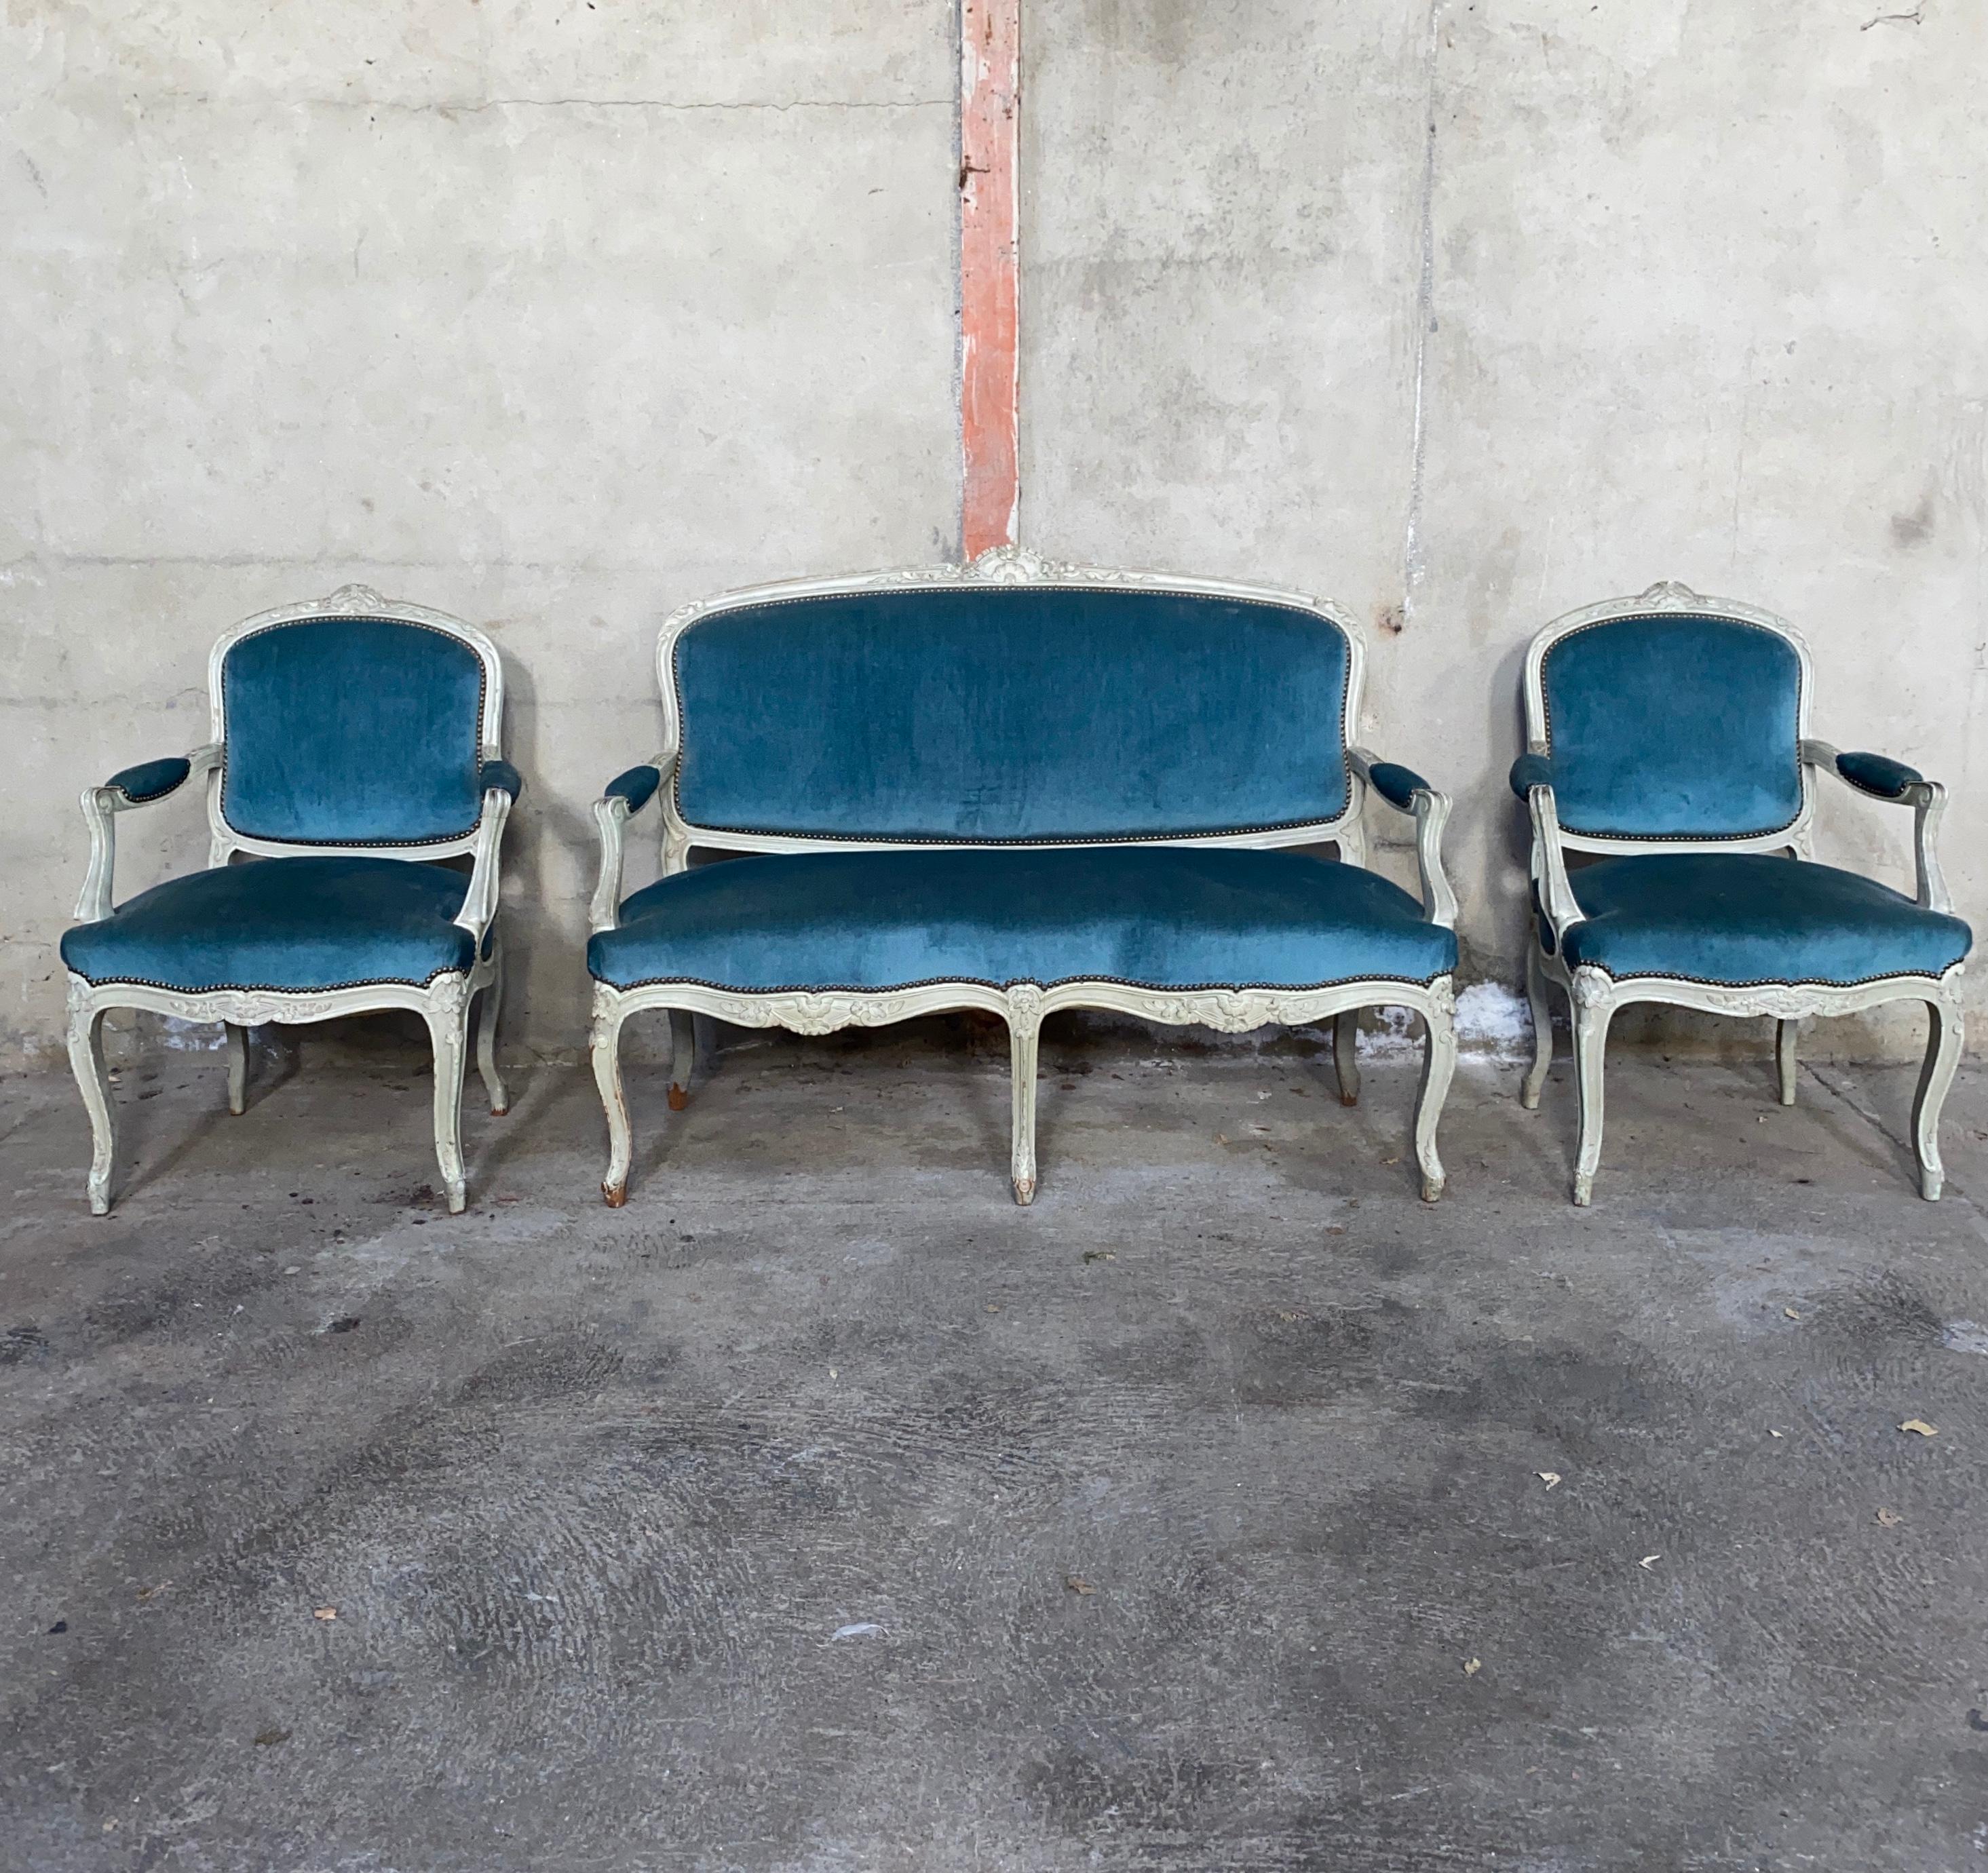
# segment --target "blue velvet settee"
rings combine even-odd
[[[494,1113],[507,1108],[493,1044],[503,965],[495,931],[500,840],[521,781],[502,752],[502,666],[489,637],[458,619],[350,586],[325,600],[259,614],[223,634],[209,659],[211,741],[188,756],[145,762],[83,794],[92,852],[76,918],[60,945],[68,972],[69,1049],[94,1130],[88,1197],[99,1215],[110,1205],[117,1131],[101,1039],[105,1013],[131,1008],[226,1026],[230,1110],[245,1109],[250,1024],[309,1023],[389,1007],[418,1011],[428,1026],[434,1054],[433,1117],[436,1155],[449,1209],[461,1212],[466,1199],[458,1117],[472,1005],[482,1001],[478,1060]],[[205,783],[209,866],[113,904],[115,816],[171,796],[191,780]],[[467,856],[468,872],[440,861]]]
[[[632,1148],[618,1053],[623,1023],[639,1010],[668,1009],[676,1035],[671,1106],[683,1109],[692,1073],[692,1014],[815,1033],[967,1008],[1002,1016],[1012,1036],[1012,1185],[1023,1204],[1036,1195],[1035,1099],[1039,1029],[1046,1014],[1082,1006],[1232,1031],[1333,1019],[1342,1098],[1357,1097],[1353,1020],[1361,1006],[1398,1004],[1423,1016],[1428,1042],[1414,1138],[1425,1199],[1443,1188],[1435,1130],[1453,1067],[1454,904],[1439,853],[1448,800],[1415,774],[1354,748],[1363,658],[1358,631],[1333,607],[1266,589],[1063,566],[1002,548],[968,566],[766,587],[687,608],[666,624],[659,646],[663,752],[613,780],[594,809],[603,848],[587,957],[595,994],[591,1053],[610,1132],[607,1201],[624,1201]],[[1366,867],[1361,813],[1371,795],[1415,821],[1422,901]],[[653,803],[661,820],[661,877],[624,899],[624,824]],[[1293,848],[1334,844],[1343,863]],[[691,867],[692,851],[737,855]]]
[[[1775,614],[1665,582],[1635,597],[1592,605],[1556,620],[1530,645],[1523,677],[1528,744],[1510,779],[1530,815],[1536,941],[1527,947],[1537,1053],[1521,1097],[1536,1107],[1552,1059],[1547,982],[1566,995],[1571,1013],[1580,1115],[1573,1200],[1589,1203],[1601,1150],[1604,1053],[1614,1013],[1642,1001],[1775,1020],[1780,1100],[1794,1102],[1799,1021],[1904,999],[1926,1005],[1932,1025],[1912,1122],[1923,1196],[1936,1200],[1944,1182],[1937,1133],[1942,1104],[1961,1055],[1960,986],[1972,932],[1953,912],[1935,849],[1945,789],[1896,759],[1838,750],[1807,735],[1814,678],[1807,647]],[[1915,816],[1916,881],[1912,895],[1810,857],[1815,776],[1833,776],[1862,799],[1909,806]],[[1570,867],[1568,854],[1597,855]]]

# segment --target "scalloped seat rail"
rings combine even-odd
[[[1226,582],[1063,566],[1001,548],[970,565],[767,586],[685,608],[665,625],[658,649],[664,752],[610,781],[594,810],[603,844],[588,958],[594,986],[593,1062],[610,1127],[607,1201],[624,1201],[633,1144],[618,1058],[621,1026],[635,1013],[667,1009],[676,1036],[670,1104],[685,1106],[694,1065],[692,1016],[816,1033],[958,1008],[999,1014],[1012,1036],[1012,1185],[1024,1204],[1036,1195],[1035,1086],[1040,1024],[1060,1008],[1100,1008],[1229,1029],[1330,1019],[1343,1098],[1357,1095],[1354,1021],[1361,1006],[1401,1005],[1424,1018],[1428,1052],[1414,1132],[1425,1198],[1443,1188],[1434,1130],[1453,1067],[1454,905],[1439,855],[1448,800],[1412,771],[1354,746],[1364,659],[1358,631],[1343,610],[1303,595]],[[1422,901],[1365,868],[1362,810],[1369,792],[1415,818]],[[624,825],[654,799],[662,821],[663,878],[624,901],[620,887]],[[694,849],[759,855],[690,871]],[[1278,847],[1336,843],[1341,863]]]

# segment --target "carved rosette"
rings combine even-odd
[[[326,611],[353,614],[377,612],[388,603],[377,590],[363,583],[350,583],[340,588],[323,601]]]
[[[1706,602],[1704,597],[1682,583],[1673,580],[1661,580],[1652,585],[1641,594],[1637,602],[1639,606],[1657,610],[1689,611],[1702,608]]]
[[[1025,982],[1009,985],[1006,992],[1010,1025],[1023,1029],[1039,1027],[1044,1016],[1046,1002],[1045,991],[1036,983]]]

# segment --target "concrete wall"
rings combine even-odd
[[[1976,75],[1988,59],[1988,12],[1891,0],[1587,7],[1524,0],[1318,7],[1303,0],[1072,0],[1031,13],[1026,205],[1024,534],[1060,552],[1283,580],[1341,598],[1373,627],[1373,745],[1426,770],[1459,796],[1449,849],[1463,901],[1466,972],[1517,982],[1525,867],[1520,815],[1503,780],[1521,739],[1516,695],[1524,642],[1557,613],[1670,578],[1777,609],[1809,637],[1819,663],[1815,733],[1905,757],[1954,789],[1942,851],[1963,913],[1988,925],[1988,828],[1973,724],[1988,658],[1988,228]],[[1817,856],[1909,876],[1909,814],[1850,803],[1833,787],[1824,803]]]
[[[245,8],[229,0],[11,0],[1,30],[0,651],[5,668],[0,1047],[46,1051],[60,1034],[62,975],[55,952],[87,854],[76,793],[134,758],[181,751],[205,739],[205,658],[216,633],[237,617],[360,581],[486,624],[507,654],[510,745],[531,789],[509,840],[510,935],[526,962],[512,1040],[568,1050],[583,1041],[583,898],[591,883],[590,800],[618,766],[654,752],[654,634],[674,605],[756,576],[948,556],[958,531],[953,231],[957,58],[950,8],[923,0],[729,0],[723,7],[608,0],[305,0]],[[191,798],[121,821],[120,896],[205,851]]]
[[[0,650],[6,659],[0,1055],[46,1051],[59,1031],[59,935],[83,867],[76,790],[120,764],[203,739],[205,651],[233,618],[359,580],[489,624],[511,662],[511,746],[532,783],[512,844],[512,937],[527,958],[513,1041],[548,1053],[576,1045],[592,795],[655,739],[649,651],[671,606],[750,578],[943,557],[956,538],[954,16],[943,0],[644,5],[621,0],[321,0],[248,9],[216,0],[9,0],[1,32]],[[1980,8],[1883,0],[1811,5],[1307,5],[1293,0],[1030,0],[1026,37],[1023,536],[1052,553],[1290,581],[1341,598],[1372,623],[1372,742],[1452,787],[1468,971],[1516,980],[1523,847],[1502,773],[1517,744],[1516,672],[1524,640],[1557,610],[1669,576],[1783,610],[1819,653],[1818,733],[1908,757],[1955,787],[1946,853],[1963,910],[1983,921],[1988,842],[1970,733],[1988,631],[1988,276],[1975,96],[1988,35]],[[191,802],[125,820],[120,893],[201,854]],[[1903,870],[1905,817],[1829,800],[1821,854]]]

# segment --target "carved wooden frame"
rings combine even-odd
[[[113,1196],[117,1125],[102,1045],[102,1019],[110,1009],[135,1009],[226,1027],[230,1112],[246,1110],[249,1026],[262,1023],[306,1024],[356,1013],[404,1007],[424,1016],[434,1051],[434,1128],[438,1161],[449,1211],[460,1213],[467,1201],[458,1117],[472,1007],[482,996],[477,1061],[495,1114],[508,1111],[509,1097],[495,1060],[495,1031],[504,981],[502,945],[487,938],[499,904],[500,847],[512,798],[500,788],[484,791],[478,823],[463,836],[420,844],[347,846],[295,844],[249,837],[228,824],[221,800],[221,769],[226,735],[223,667],[228,650],[242,637],[271,626],[320,617],[363,617],[405,620],[435,629],[470,646],[482,665],[484,684],[478,740],[481,760],[501,759],[502,669],[496,646],[485,633],[448,614],[384,598],[365,585],[347,585],[323,600],[275,608],[245,620],[221,635],[208,658],[211,740],[191,754],[188,782],[205,779],[210,868],[227,864],[235,850],[260,856],[364,856],[419,860],[468,854],[473,860],[462,908],[453,921],[474,937],[476,957],[469,970],[444,972],[426,984],[374,982],[299,992],[239,987],[183,992],[151,985],[115,982],[94,986],[71,971],[67,984],[67,1050],[93,1125],[93,1153],[86,1189],[93,1214],[108,1214]],[[90,858],[76,915],[79,923],[100,921],[112,914],[116,815],[154,802],[132,800],[116,786],[86,788],[81,803],[90,836]]]
[[[747,993],[679,982],[624,989],[595,982],[590,1053],[610,1129],[610,1161],[602,1189],[610,1205],[625,1202],[633,1143],[619,1060],[620,1031],[632,1014],[659,1008],[671,1012],[675,1046],[669,1104],[681,1111],[695,1067],[692,1015],[818,1036],[852,1026],[877,1026],[934,1013],[977,1009],[999,1016],[1009,1027],[1013,1071],[1011,1178],[1018,1202],[1032,1203],[1038,1188],[1034,1115],[1040,1028],[1047,1014],[1076,1007],[1121,1012],[1167,1025],[1206,1025],[1228,1033],[1334,1019],[1335,1060],[1345,1104],[1358,1097],[1354,1041],[1357,1010],[1369,1006],[1406,1006],[1422,1016],[1428,1035],[1413,1132],[1424,1199],[1436,1201],[1445,1181],[1435,1134],[1456,1062],[1453,979],[1445,974],[1425,985],[1385,979],[1307,989],[1156,989],[1106,980],[995,985],[962,980],[887,990]],[[1364,647],[1357,624],[1339,607],[1300,593],[1227,582],[1062,564],[1016,546],[992,548],[967,565],[903,569],[857,577],[804,580],[757,587],[682,607],[663,625],[657,664],[664,720],[664,745],[656,757],[663,874],[681,873],[695,847],[744,852],[938,849],[942,841],[789,837],[699,827],[681,818],[672,783],[681,734],[671,667],[676,641],[692,623],[712,613],[777,600],[877,590],[1025,584],[1207,595],[1297,607],[1328,618],[1347,640],[1347,805],[1337,819],[1291,828],[1110,843],[1263,848],[1335,842],[1343,861],[1364,865],[1367,850],[1361,817],[1370,787],[1373,756],[1351,744],[1364,685]],[[1415,819],[1425,919],[1453,928],[1457,905],[1442,865],[1441,836],[1451,805],[1446,796],[1425,787],[1401,810]],[[627,801],[610,795],[594,806],[602,857],[590,917],[596,933],[618,925]],[[1104,841],[1040,841],[1081,847]]]
[[[1807,735],[1814,665],[1800,634],[1777,614],[1664,580],[1638,595],[1587,606],[1559,617],[1534,637],[1525,659],[1523,685],[1529,752],[1550,756],[1543,672],[1547,652],[1565,636],[1597,622],[1671,612],[1734,620],[1775,632],[1794,648],[1800,665],[1798,715],[1800,802],[1796,816],[1781,830],[1742,838],[1611,838],[1562,827],[1551,786],[1529,789],[1532,885],[1554,940],[1548,948],[1534,922],[1528,946],[1527,983],[1534,1033],[1534,1058],[1522,1082],[1521,1103],[1536,1110],[1552,1060],[1552,1028],[1545,984],[1555,983],[1568,1000],[1576,1068],[1579,1130],[1572,1193],[1576,1205],[1590,1205],[1601,1153],[1604,1111],[1604,1066],[1608,1030],[1616,1012],[1635,1002],[1656,1002],[1721,1015],[1774,1018],[1779,1097],[1784,1106],[1794,1104],[1799,1023],[1806,1017],[1853,1013],[1896,1000],[1924,1002],[1931,1026],[1913,1112],[1913,1135],[1923,1197],[1937,1201],[1945,1180],[1937,1134],[1940,1112],[1961,1058],[1964,1030],[1961,994],[1964,961],[1936,978],[1902,975],[1848,985],[1783,982],[1729,985],[1669,975],[1615,978],[1592,965],[1569,971],[1561,948],[1567,931],[1584,917],[1564,860],[1567,850],[1628,854],[1689,851],[1790,851],[1795,863],[1810,858],[1816,773],[1838,773],[1835,748]],[[1913,807],[1919,904],[1943,912],[1952,909],[1935,847],[1946,794],[1938,783],[1912,782],[1893,801],[1852,788],[1868,799]]]

